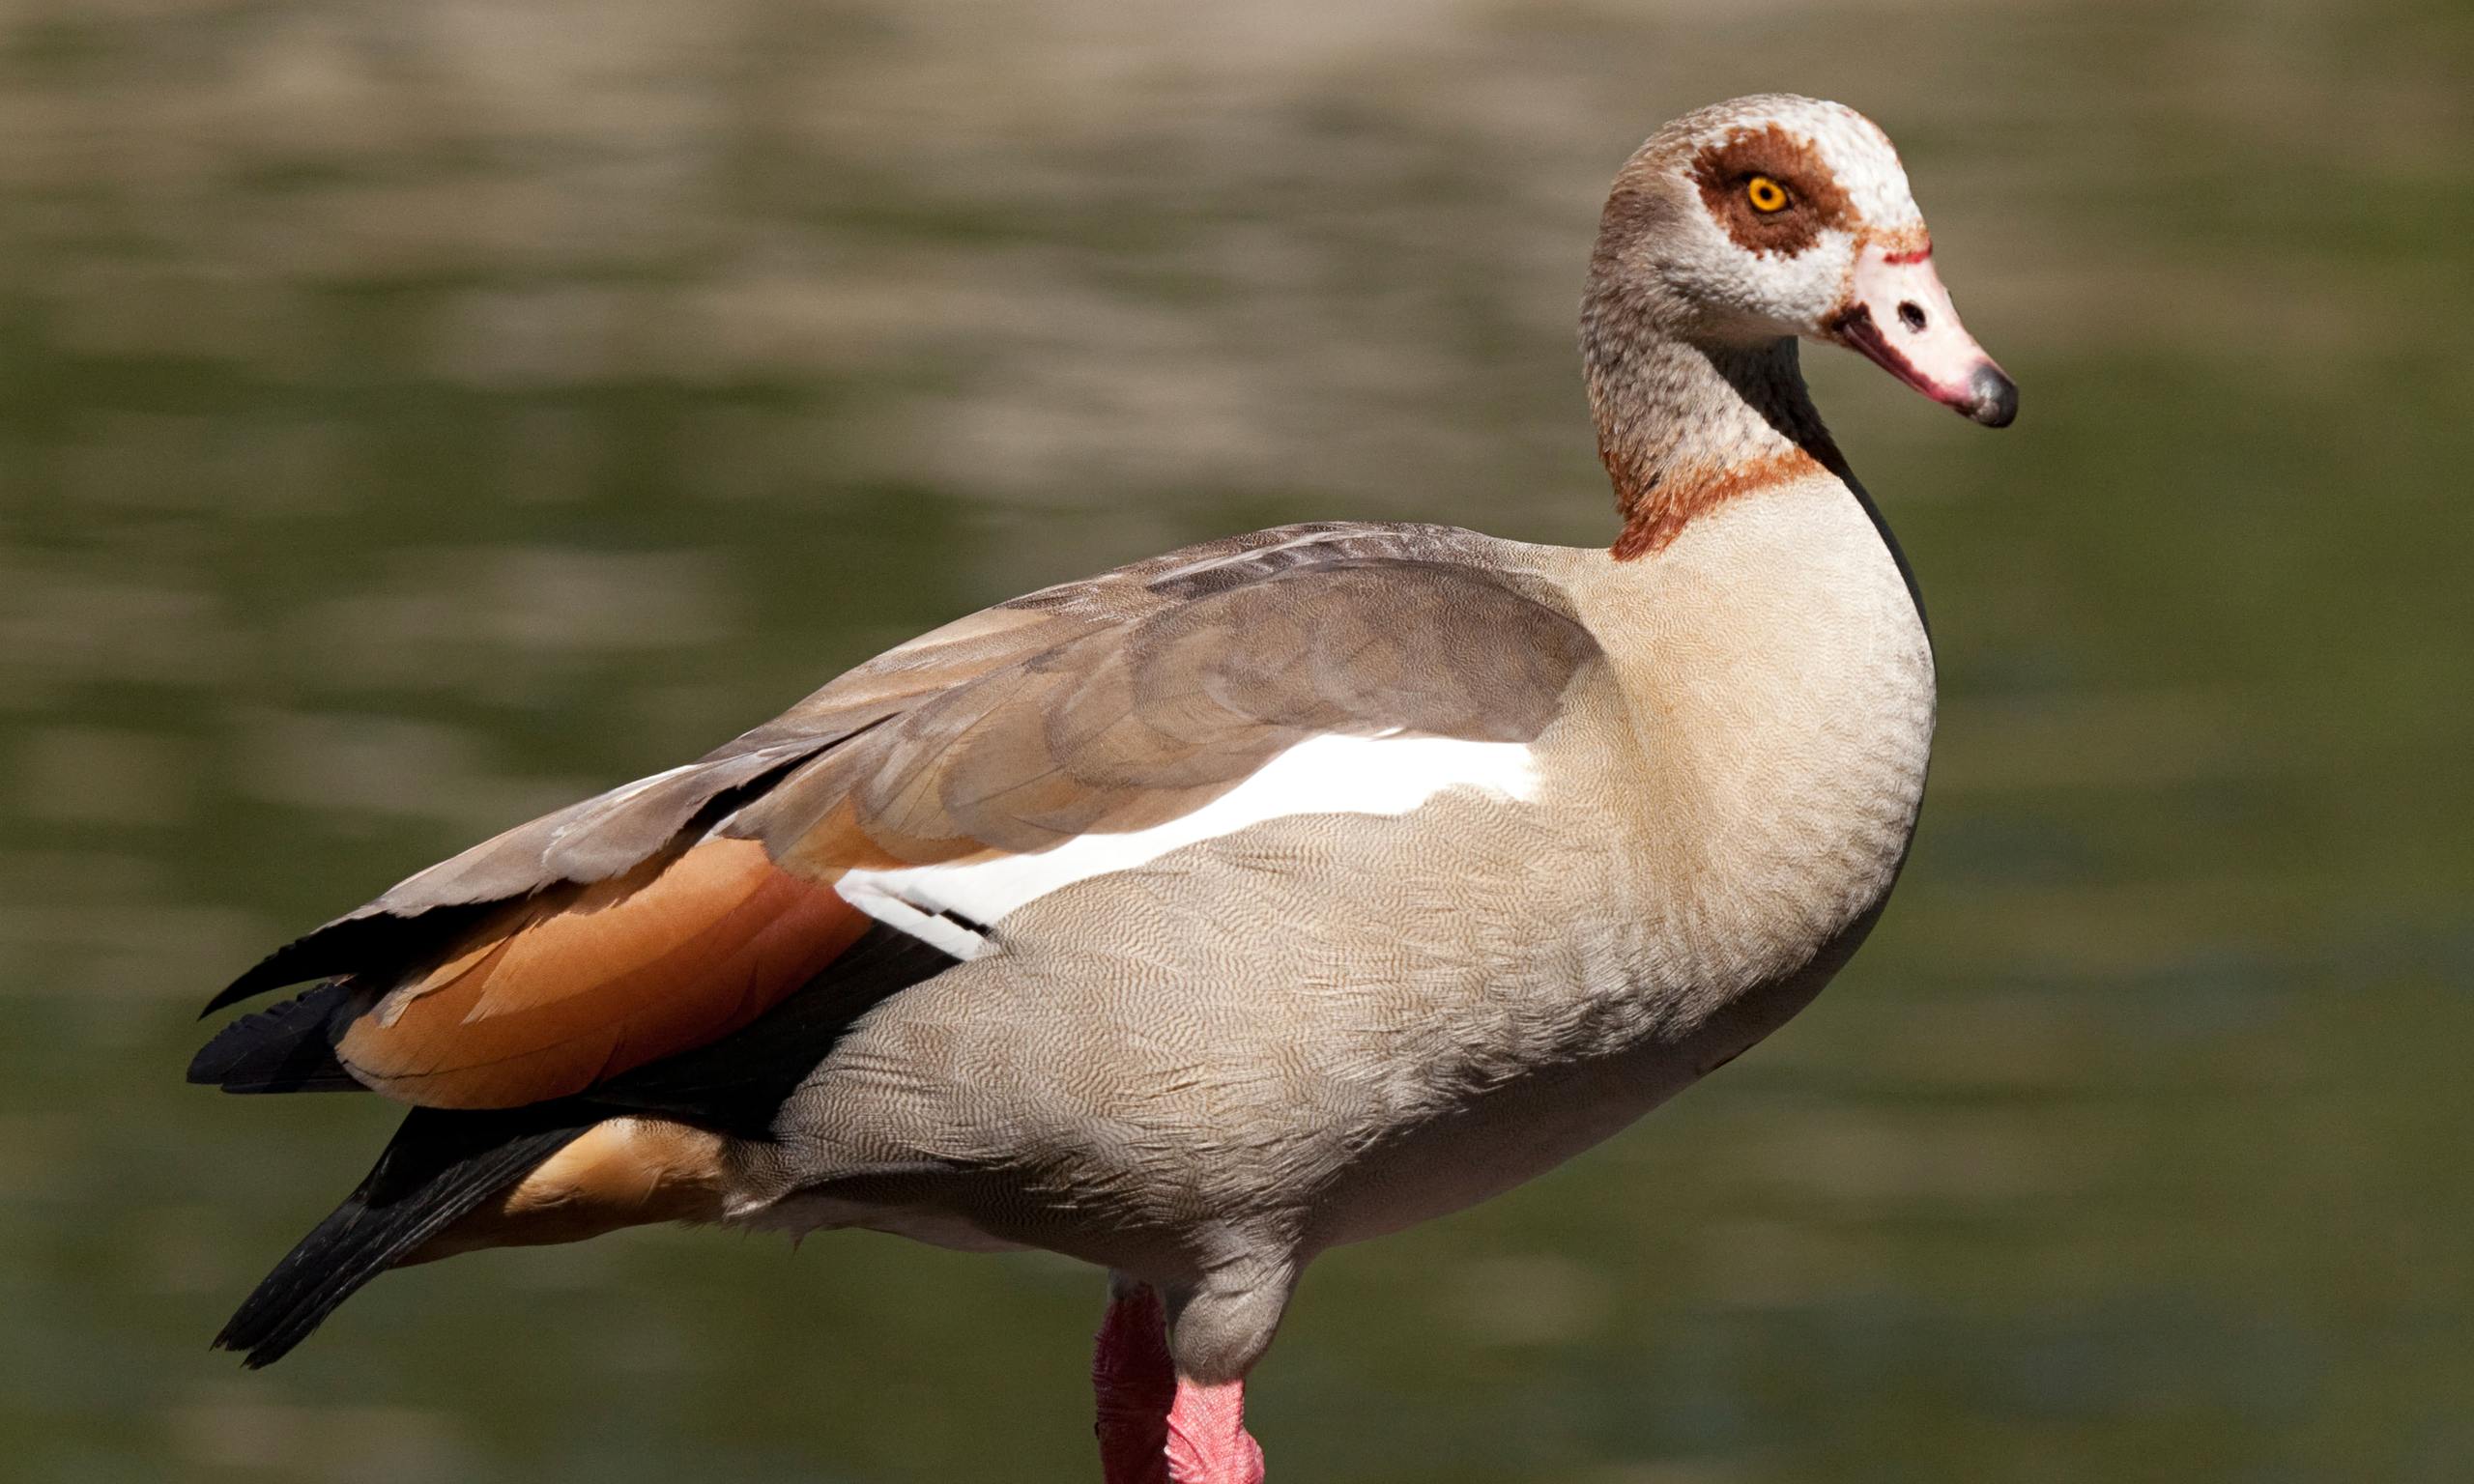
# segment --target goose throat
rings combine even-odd
[[[1610,549],[1617,560],[1632,560],[1664,550],[1699,516],[1748,494],[1823,473],[1848,478],[1847,467],[1811,402],[1799,371],[1797,341],[1785,337],[1749,347],[1706,347],[1663,334],[1640,320],[1601,316],[1594,303],[1582,322],[1584,357],[1600,459],[1609,476],[1624,527]]]

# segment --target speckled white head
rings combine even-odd
[[[1744,345],[1799,335],[1856,348],[1914,387],[1982,422],[2001,426],[2015,413],[2016,390],[1964,328],[1932,266],[1930,237],[1894,146],[1873,122],[1840,103],[1773,93],[1737,99],[1685,114],[1650,138],[1620,174],[1606,207],[1593,274],[1611,300],[1671,333],[1708,345]]]

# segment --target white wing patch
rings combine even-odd
[[[1144,865],[1174,850],[1276,818],[1321,813],[1399,816],[1450,788],[1472,787],[1520,802],[1535,798],[1538,781],[1535,759],[1528,745],[1430,737],[1323,735],[1280,753],[1230,791],[1191,813],[1139,832],[1085,834],[1048,850],[963,864],[848,871],[836,885],[843,899],[877,920],[966,959],[989,953],[993,946],[969,925],[992,926],[1013,910],[1064,885]]]

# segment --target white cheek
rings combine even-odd
[[[1795,254],[1754,251],[1735,242],[1712,220],[1688,249],[1674,254],[1665,265],[1666,277],[1690,301],[1735,315],[1744,329],[1769,335],[1794,335],[1814,330],[1838,305],[1855,254],[1855,234],[1836,228],[1822,231],[1813,244]]]
[[[1528,745],[1430,737],[1326,735],[1309,739],[1278,756],[1230,791],[1189,814],[1141,831],[1085,834],[1049,850],[961,864],[848,871],[836,885],[840,896],[870,916],[963,957],[980,956],[993,948],[971,925],[992,926],[1018,907],[1071,883],[1145,865],[1169,852],[1276,818],[1311,814],[1404,815],[1450,788],[1474,788],[1510,800],[1532,800],[1539,785],[1535,759]]]
[[[1854,235],[1836,228],[1823,231],[1813,244],[1795,254],[1745,253],[1749,267],[1745,274],[1753,308],[1769,316],[1784,332],[1796,332],[1817,325],[1837,307],[1855,253]]]

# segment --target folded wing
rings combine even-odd
[[[1547,728],[1596,645],[1546,587],[1476,558],[1481,538],[1434,528],[1327,526],[1270,531],[1187,551],[986,611],[883,655],[704,759],[526,824],[421,874],[275,954],[237,981],[215,1005],[310,978],[331,980],[313,1013],[248,1016],[201,1055],[193,1078],[226,1082],[216,1069],[282,1067],[304,1087],[341,1081],[297,1046],[229,1042],[245,1025],[326,1047],[349,1078],[405,1102],[446,1108],[505,1108],[569,1097],[730,1036],[808,986],[832,981],[837,963],[877,922],[960,956],[997,950],[996,919],[1022,899],[1283,812],[1396,812],[1440,786],[1499,782],[1505,760]]]

